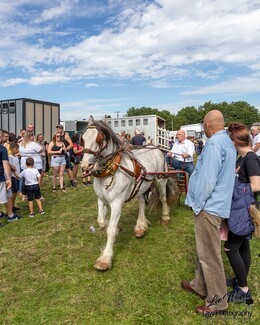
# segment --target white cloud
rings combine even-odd
[[[206,86],[191,90],[182,92],[183,95],[195,95],[216,94],[220,93],[223,94],[240,94],[241,96],[245,94],[251,94],[249,93],[259,92],[260,86],[260,78],[258,77],[240,77],[227,81],[217,83],[211,86]]]
[[[11,75],[13,70],[19,70],[19,78],[12,76],[3,81],[3,74],[0,78],[3,85],[8,86],[26,82],[34,85],[64,83],[71,81],[110,78],[114,80],[143,80],[155,88],[166,88],[176,85],[176,80],[189,80],[193,78],[218,80],[224,73],[228,73],[228,66],[253,69],[256,74],[260,69],[259,59],[260,55],[260,12],[258,0],[239,0],[235,2],[218,0],[213,1],[207,0],[196,1],[190,0],[178,0],[136,1],[109,0],[107,7],[103,1],[99,6],[96,1],[64,0],[36,0],[31,11],[18,13],[24,4],[29,9],[32,2],[28,0],[3,0],[1,4],[1,11],[3,6],[3,12],[0,16],[2,23],[0,29],[1,45],[3,49],[0,53],[0,69],[7,69]],[[82,20],[85,13],[86,19],[92,15],[105,13],[108,19],[100,31],[93,35],[80,27],[71,27],[69,23],[77,19],[77,14]],[[92,83],[85,83],[87,87],[98,85],[97,81]],[[217,91],[217,87],[212,86],[205,89]],[[27,18],[32,14],[32,22]],[[216,68],[209,67],[213,63]],[[23,20],[22,13],[26,15]],[[245,87],[248,92],[250,87]]]
[[[99,85],[95,83],[88,83],[84,85],[88,88],[92,88],[99,87]]]
[[[76,0],[63,0],[56,6],[54,6],[49,9],[45,9],[41,14],[41,16],[36,19],[35,22],[38,23],[44,22],[55,19],[61,17],[65,15],[68,16],[68,14],[71,14],[72,9],[74,5],[78,3],[78,1]]]

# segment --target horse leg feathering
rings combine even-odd
[[[111,208],[111,215],[109,223],[107,230],[107,242],[105,248],[102,253],[102,254],[97,260],[94,266],[97,270],[101,270],[104,271],[110,269],[112,265],[113,251],[113,247],[117,233],[118,233],[118,224],[121,213],[122,207],[124,203],[124,200],[123,202],[120,198],[118,199],[113,201],[110,206]]]
[[[137,222],[134,233],[136,238],[142,238],[145,234],[148,228],[148,222],[145,216],[145,207],[146,209],[145,199],[143,195],[142,195],[138,197],[139,211]]]
[[[98,198],[98,215],[97,222],[100,228],[103,229],[108,225],[108,223],[106,219],[107,211],[107,207],[102,200]]]

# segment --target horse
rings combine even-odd
[[[118,230],[118,224],[124,203],[136,197],[139,205],[139,212],[137,222],[135,226],[135,236],[139,238],[143,237],[148,228],[148,221],[145,216],[146,198],[146,194],[152,184],[154,190],[150,202],[154,201],[156,197],[160,199],[162,207],[162,222],[166,224],[170,222],[169,208],[169,202],[174,202],[178,197],[178,188],[175,182],[169,177],[161,177],[159,173],[167,172],[168,168],[165,159],[164,153],[158,148],[154,146],[141,147],[137,149],[130,150],[128,145],[124,144],[112,130],[106,122],[102,121],[96,121],[90,115],[87,128],[82,137],[83,154],[82,163],[82,168],[85,173],[83,177],[87,175],[94,175],[93,187],[98,198],[98,213],[97,222],[100,228],[107,228],[107,243],[101,255],[96,261],[94,267],[98,270],[104,271],[112,268],[113,247]],[[106,218],[108,207],[111,211],[109,223]]]

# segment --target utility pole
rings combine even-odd
[[[119,115],[120,111],[115,111],[116,115],[117,113],[117,118],[119,118]]]

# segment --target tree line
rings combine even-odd
[[[190,106],[182,108],[177,114],[173,114],[166,110],[160,110],[156,108],[146,107],[137,108],[133,107],[129,108],[127,112],[127,116],[152,115],[157,115],[163,118],[166,122],[166,129],[171,130],[178,130],[183,125],[202,123],[205,115],[210,111],[216,109],[222,112],[225,119],[225,127],[231,122],[237,121],[243,123],[249,127],[256,122],[260,122],[260,113],[258,109],[244,101],[240,101],[229,103],[225,102],[217,103],[213,103],[210,101],[205,103],[197,108],[194,106]]]

